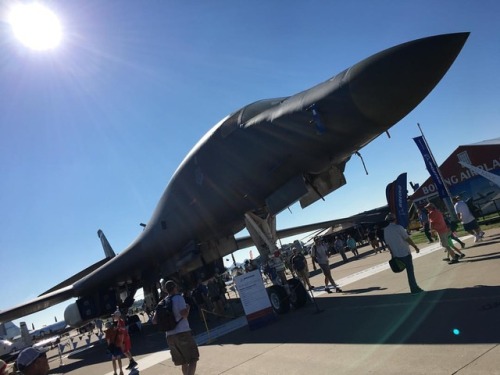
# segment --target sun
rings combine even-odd
[[[38,51],[50,50],[58,47],[62,39],[62,30],[60,22],[56,14],[46,7],[38,3],[34,2],[29,4],[17,4],[11,10],[9,16],[8,21],[12,28],[15,37],[23,44],[29,48]]]

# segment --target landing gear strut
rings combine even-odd
[[[245,221],[247,229],[257,248],[260,254],[263,266],[268,265],[272,267],[272,262],[269,261],[270,254],[278,250],[275,244],[277,239],[276,232],[276,216],[268,215],[264,218],[250,212],[245,214]],[[291,305],[295,308],[299,308],[305,305],[308,298],[306,290],[300,281],[296,279],[285,280],[286,282],[279,277],[272,278],[273,285],[267,288],[267,291],[274,311],[279,314],[283,314],[289,311]]]

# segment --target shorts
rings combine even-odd
[[[198,347],[195,341],[191,331],[186,332],[182,332],[177,334],[167,336],[167,342],[170,352],[173,361],[176,366],[194,363],[199,360],[199,354]]]
[[[305,268],[299,271],[296,270],[297,275],[301,278],[303,279],[307,279],[309,277],[309,273],[307,269],[307,267],[303,267]]]
[[[449,237],[451,233],[448,231],[446,232],[438,233],[440,241],[441,246],[448,248],[449,246],[448,237]]]
[[[331,274],[330,268],[329,264],[322,264],[318,263],[318,264],[320,267],[324,275],[326,276],[330,274]]]
[[[471,231],[478,229],[479,227],[476,220],[472,220],[471,222],[464,224],[463,225],[464,230],[468,232]]]
[[[123,357],[124,356],[123,352],[120,347],[115,346],[111,348],[108,348],[108,351],[111,356],[112,359],[118,359]]]

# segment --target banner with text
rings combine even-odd
[[[386,188],[386,196],[389,208],[392,213],[396,215],[396,219],[397,223],[407,229],[409,222],[408,208],[407,201],[407,173],[403,173],[398,176],[396,180],[388,184]]]
[[[437,191],[441,199],[447,198],[448,196],[444,181],[443,181],[439,172],[438,167],[435,162],[427,145],[423,136],[413,138],[422,155],[427,169],[429,173],[437,188]]]

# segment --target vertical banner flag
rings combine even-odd
[[[422,135],[418,137],[413,138],[422,155],[427,169],[429,173],[437,188],[438,193],[441,199],[448,198],[448,194],[444,183],[439,172],[438,168],[424,139]]]
[[[396,180],[388,184],[386,188],[386,196],[389,208],[391,212],[395,214],[396,218],[398,224],[402,226],[406,229],[408,227],[409,221],[407,198],[407,173],[403,173],[398,176]]]

